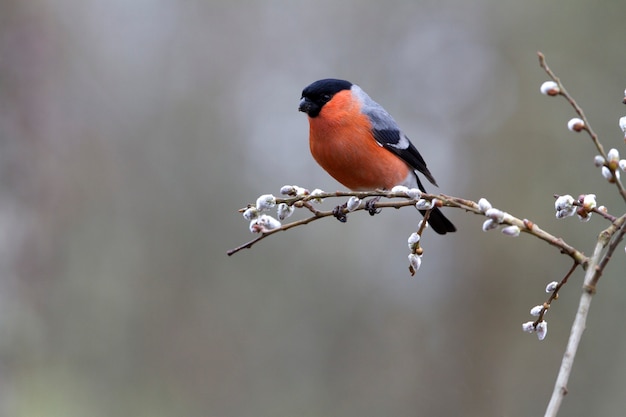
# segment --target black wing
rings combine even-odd
[[[397,155],[409,165],[421,173],[433,184],[438,186],[436,181],[428,169],[426,163],[420,153],[405,135],[397,129],[373,129],[372,133],[377,142],[390,151]]]

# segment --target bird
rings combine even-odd
[[[398,185],[403,185],[410,188],[419,188],[422,192],[426,192],[418,174],[422,174],[432,185],[438,185],[422,156],[389,113],[360,87],[346,80],[331,78],[315,81],[303,89],[298,110],[307,114],[309,123],[309,145],[312,156],[321,167],[340,183],[353,191],[359,191],[380,189],[389,190]],[[443,234],[456,231],[456,226],[436,207],[430,211],[428,222],[436,233]],[[423,216],[426,211],[420,210]]]

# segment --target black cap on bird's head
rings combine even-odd
[[[350,90],[353,84],[349,81],[329,78],[316,81],[308,86],[302,91],[302,95],[299,106],[299,111],[305,112],[311,118],[318,116],[323,106],[337,93],[344,90]]]

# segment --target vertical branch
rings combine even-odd
[[[567,385],[571,372],[578,346],[579,346],[585,326],[592,298],[595,291],[591,285],[594,279],[596,272],[605,243],[601,237],[597,243],[593,254],[589,260],[585,274],[583,290],[576,315],[571,330],[569,339],[563,357],[552,395],[544,416],[547,417],[556,417],[564,396],[568,393]]]

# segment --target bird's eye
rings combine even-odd
[[[327,94],[323,94],[322,97],[321,97],[324,102],[326,102],[330,101],[331,97],[331,95]]]

